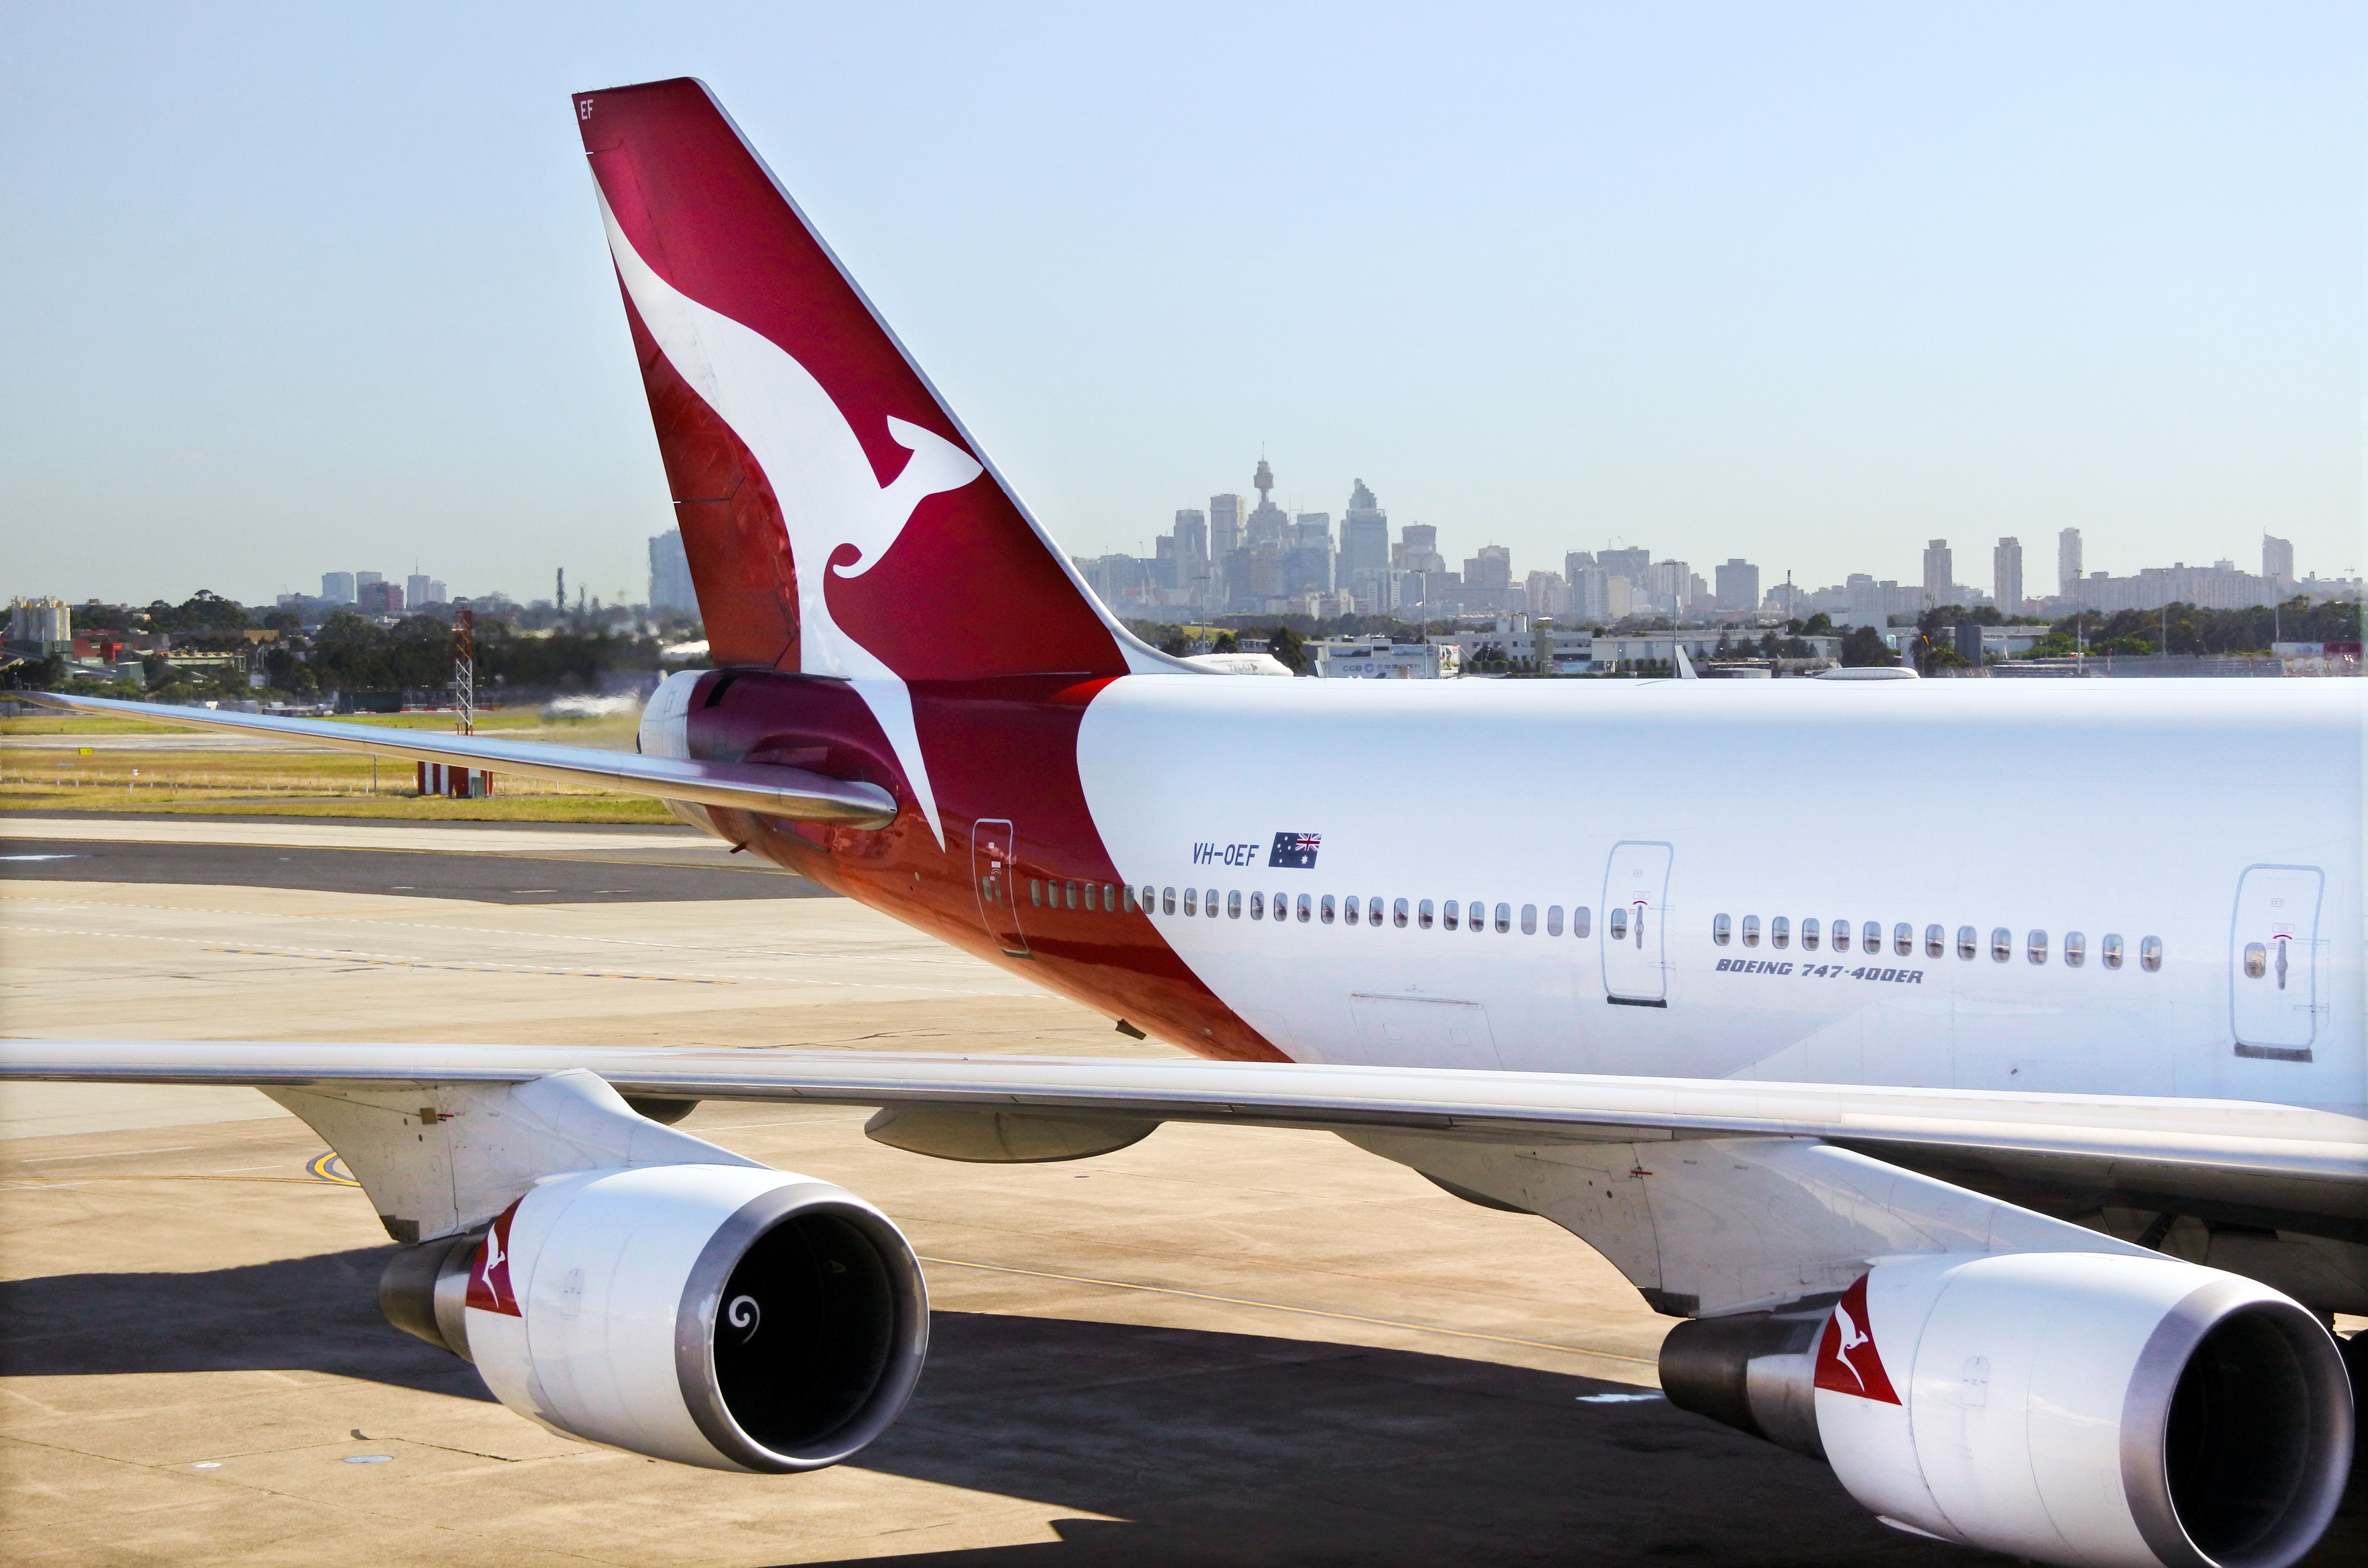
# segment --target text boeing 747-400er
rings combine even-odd
[[[699,1466],[791,1472],[851,1456],[895,1418],[922,1369],[927,1296],[906,1240],[859,1196],[740,1157],[666,1125],[698,1098],[792,1099],[876,1107],[874,1139],[950,1160],[1076,1160],[1127,1146],[1167,1119],[1326,1129],[1473,1201],[1543,1214],[1595,1247],[1678,1325],[1660,1361],[1676,1403],[1827,1461],[1858,1501],[1900,1528],[2055,1564],[2288,1564],[2319,1538],[2349,1473],[2355,1394],[2330,1315],[2368,1312],[2368,1051],[2363,1051],[2362,687],[2347,682],[1312,682],[1217,676],[1143,646],[1085,588],[703,85],[681,79],[579,95],[574,104],[716,668],[671,676],[647,705],[638,756],[61,697],[61,703],[445,763],[604,783],[656,796],[697,826],[1203,1059],[1162,1062],[749,1051],[9,1040],[7,1077],[258,1085],[334,1144],[399,1243],[380,1295],[393,1324],[472,1361],[502,1402],[564,1434]]]

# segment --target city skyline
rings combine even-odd
[[[1187,26],[952,16],[916,32],[888,16],[724,6],[693,16],[582,16],[529,5],[464,24],[458,15],[156,16],[137,29],[69,8],[12,17],[14,52],[46,62],[0,109],[17,153],[0,171],[22,246],[0,411],[0,514],[11,521],[9,590],[148,599],[196,581],[251,601],[313,585],[292,562],[425,557],[464,587],[538,595],[556,557],[604,591],[642,580],[646,539],[673,521],[564,95],[584,85],[689,71],[712,80],[997,466],[1068,553],[1135,551],[1177,506],[1240,490],[1239,454],[1265,448],[1286,477],[1278,505],[1334,514],[1360,475],[1403,517],[1539,562],[1624,539],[1700,563],[1747,556],[1804,583],[1860,571],[1912,581],[1922,538],[2044,540],[2071,526],[2114,568],[2230,555],[2258,528],[2331,574],[2360,565],[2360,199],[2357,11],[1999,10],[1974,16],[1776,8],[1698,21],[1600,8],[1445,18],[1203,13]],[[1256,114],[1173,115],[1164,106],[1241,78],[1246,31],[1265,74],[1349,80],[1418,112],[1341,117],[1325,95],[1281,94]],[[437,114],[402,137],[351,106],[427,101]],[[154,158],[190,125],[206,126],[206,160]]]

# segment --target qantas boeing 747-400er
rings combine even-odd
[[[637,755],[61,697],[60,704],[646,792],[698,827],[1201,1059],[1144,1061],[700,1051],[8,1040],[0,1075],[260,1087],[342,1153],[397,1243],[379,1299],[391,1323],[472,1362],[503,1403],[562,1434],[698,1466],[778,1473],[846,1460],[894,1421],[921,1372],[928,1322],[921,1271],[892,1221],[848,1191],[752,1162],[669,1126],[698,1099],[788,1099],[874,1107],[872,1138],[955,1161],[1077,1160],[1125,1147],[1168,1120],[1326,1129],[1474,1202],[1544,1215],[1599,1250],[1676,1326],[1660,1377],[1677,1404],[1827,1461],[1854,1497],[1897,1528],[2054,1564],[2290,1564],[2328,1524],[2352,1460],[2355,1396],[2332,1314],[2368,1312],[2368,1050],[2363,1049],[2362,687],[2346,682],[1316,682],[1218,675],[1144,647],[1086,588],[701,83],[674,80],[579,95],[576,117],[716,667],[667,677],[646,707]]]

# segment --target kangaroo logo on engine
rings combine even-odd
[[[1873,1339],[1867,1301],[1867,1276],[1861,1276],[1844,1294],[1826,1325],[1818,1346],[1814,1381],[1814,1387],[1896,1405],[1901,1403],[1886,1373]]]
[[[514,1203],[500,1215],[477,1251],[467,1281],[465,1306],[510,1316],[523,1316],[511,1279],[509,1241],[511,1226],[518,1204]]]

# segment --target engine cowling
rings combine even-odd
[[[2334,1339],[2304,1307],[2254,1281],[2174,1259],[2068,1253],[1934,1256],[1879,1265],[1835,1301],[1679,1325],[1662,1351],[1663,1385],[1672,1402],[1828,1460],[1851,1495],[1891,1524],[1944,1540],[2053,1563],[2279,1568],[2305,1553],[2332,1517],[2351,1466],[2353,1422],[2350,1383]]]
[[[574,1174],[538,1185],[481,1234],[405,1249],[387,1268],[379,1297],[390,1323],[471,1359],[502,1403],[561,1434],[669,1460],[718,1469],[780,1472],[820,1468],[847,1459],[887,1428],[912,1392],[926,1356],[928,1313],[925,1285],[909,1244],[881,1211],[837,1187],[779,1170],[718,1165],[671,1165]]]

